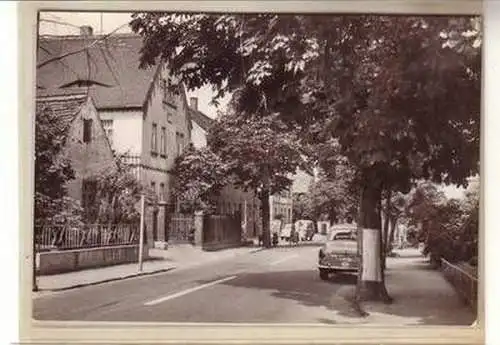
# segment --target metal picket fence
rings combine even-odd
[[[52,250],[64,250],[89,248],[118,245],[139,244],[139,224],[126,224],[110,225],[94,224],[81,227],[74,227],[63,225],[53,225],[35,226],[35,248],[37,251]]]
[[[468,305],[472,307],[475,311],[477,308],[478,296],[477,292],[478,286],[478,279],[472,273],[468,272],[461,268],[456,265],[454,265],[442,258],[441,261],[442,262],[441,269],[445,278],[452,284],[458,293]]]
[[[169,229],[169,234],[168,238],[169,242],[174,243],[189,243],[191,239],[190,237],[193,230],[194,224],[194,220],[192,216],[188,216],[180,214],[173,214],[170,220]]]

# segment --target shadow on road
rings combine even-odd
[[[230,286],[247,288],[252,289],[269,290],[272,297],[295,300],[305,306],[318,307],[323,307],[340,312],[345,315],[353,317],[359,316],[352,308],[349,301],[350,293],[336,294],[340,288],[354,292],[356,277],[353,275],[339,275],[333,276],[327,281],[320,280],[317,270],[303,270],[301,271],[283,271],[256,273],[249,273],[239,276],[235,279],[227,281],[221,284]],[[204,284],[208,281],[200,281],[199,284]],[[215,279],[222,279],[225,277],[222,276]]]
[[[336,284],[345,285],[355,285],[357,282],[357,276],[354,274],[334,274],[330,276],[328,281]]]
[[[364,303],[367,310],[374,318],[380,318],[381,322],[394,322],[398,324],[449,325],[471,325],[475,318],[445,284],[439,274],[429,274],[426,266],[419,263],[411,268],[404,265],[398,269],[387,270],[388,291],[395,300],[391,305],[375,302]],[[336,316],[361,319],[360,315],[353,309],[351,301],[354,295],[356,280],[356,275],[334,275],[327,281],[321,281],[316,270],[300,270],[298,271],[285,271],[254,273],[249,273],[239,276],[235,279],[222,283],[225,285],[252,289],[269,290],[271,296],[278,298],[294,300],[305,306],[316,307],[323,307],[336,312]],[[332,314],[332,319],[317,320],[323,323],[339,323]],[[410,273],[417,282],[408,282],[408,270],[415,272]]]

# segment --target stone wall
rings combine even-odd
[[[113,265],[138,262],[139,249],[139,245],[125,245],[123,246],[116,246],[93,248],[73,250],[56,251],[42,252],[37,254],[37,274],[44,275],[56,274],[81,270],[85,269],[103,267]],[[148,246],[144,246],[144,259],[148,259]]]

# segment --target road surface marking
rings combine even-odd
[[[221,283],[237,278],[237,276],[231,276],[225,278],[208,283],[201,285],[172,294],[152,301],[147,302],[143,305],[148,306],[152,306],[172,299],[183,296],[196,291]]]
[[[271,266],[276,265],[283,262],[296,257],[299,255],[293,254],[295,255],[291,255],[278,260],[270,263],[269,265]]]

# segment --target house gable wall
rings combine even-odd
[[[103,110],[98,111],[102,121],[111,120],[112,121],[112,149],[119,154],[126,154],[132,156],[140,156],[142,151],[143,119],[143,111],[122,109],[112,110],[103,109]]]
[[[144,166],[149,167],[145,169],[145,182],[149,185],[154,181],[157,189],[162,182],[166,189],[166,201],[168,201],[169,191],[169,187],[171,184],[171,177],[168,172],[173,168],[175,161],[179,154],[178,150],[177,141],[180,140],[183,148],[187,147],[191,137],[188,110],[185,95],[173,95],[165,101],[163,94],[162,79],[168,79],[169,75],[168,69],[164,66],[161,66],[152,83],[152,88],[149,94],[149,98],[146,102],[144,107],[146,111],[143,122],[142,133],[142,144],[141,161]],[[153,124],[156,124],[156,151],[152,146]],[[165,151],[162,151],[162,128],[165,128],[165,136],[166,146]]]
[[[193,145],[196,149],[200,149],[207,146],[207,143],[206,134],[202,127],[198,125],[195,121],[192,121],[191,141]]]
[[[88,99],[83,105],[68,129],[68,134],[63,154],[70,159],[71,165],[75,174],[75,179],[68,181],[67,186],[69,196],[81,201],[81,187],[83,179],[92,177],[110,171],[116,167],[112,151],[101,123],[98,113],[90,99]],[[85,119],[92,119],[91,138],[90,142],[86,143],[83,141],[84,123]]]

